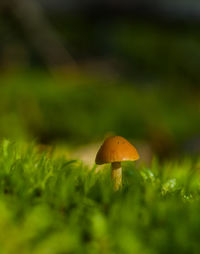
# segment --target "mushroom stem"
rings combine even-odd
[[[113,182],[114,188],[115,191],[119,190],[121,188],[122,184],[122,173],[121,162],[112,162],[111,165],[111,178]]]

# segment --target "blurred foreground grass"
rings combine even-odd
[[[200,235],[200,205],[199,201],[200,195],[200,160],[186,158],[179,161],[171,161],[161,164],[155,159],[150,167],[140,166],[136,170],[135,163],[124,163],[123,178],[123,189],[118,192],[113,192],[110,180],[110,174],[109,165],[96,173],[94,168],[86,168],[81,161],[75,161],[51,157],[46,154],[39,154],[34,145],[24,145],[20,143],[14,143],[4,140],[0,146],[0,253],[5,254],[19,253],[24,254],[31,254],[91,253],[146,253],[150,254],[161,253],[200,253],[199,239]]]

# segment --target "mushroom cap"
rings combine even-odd
[[[106,139],[102,145],[97,153],[96,158],[95,160],[96,164],[100,165],[102,164],[115,162],[128,161],[134,161],[138,159],[139,159],[139,155],[135,147],[124,138],[120,136],[114,136]]]

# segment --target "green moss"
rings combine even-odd
[[[200,191],[200,179],[198,169],[199,161],[187,159],[180,161],[161,164],[153,162],[151,169],[141,165],[136,171],[133,163],[123,163],[123,189],[117,193],[112,190],[109,170],[105,170],[98,173],[85,167],[80,161],[68,161],[64,158],[51,158],[44,154],[38,154],[34,145],[28,147],[18,143],[14,143],[4,140],[0,146],[0,249],[2,254],[18,253],[31,254],[50,253],[54,254],[69,253],[145,253],[199,253],[200,249],[199,241],[200,213],[199,199]]]

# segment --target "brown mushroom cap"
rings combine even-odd
[[[95,162],[100,165],[106,163],[118,162],[125,161],[134,161],[138,159],[139,159],[139,155],[135,147],[131,144],[124,138],[120,136],[114,136],[106,139],[100,148],[96,156]]]

